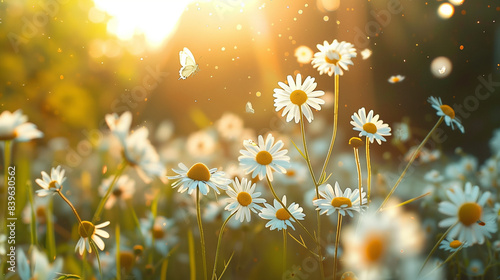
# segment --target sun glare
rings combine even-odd
[[[111,17],[108,22],[107,27],[108,32],[115,34],[120,40],[129,40],[138,35],[143,35],[148,45],[154,48],[159,47],[172,32],[176,28],[178,20],[186,8],[193,0],[99,0],[94,0],[96,8],[106,13]]]

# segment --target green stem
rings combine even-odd
[[[135,210],[135,209],[132,204],[131,199],[128,199],[126,202],[129,209],[130,209],[134,222],[135,225],[137,230],[138,231],[142,241],[144,241],[144,238],[141,230],[141,226]]]
[[[282,201],[277,195],[268,176],[266,176],[267,181],[270,189],[274,197],[282,206],[285,210],[298,225],[304,230],[315,243],[319,246],[319,242],[307,229],[304,225],[293,216],[286,206]]]
[[[168,262],[168,258],[165,258],[162,262],[160,274],[160,279],[167,279],[167,274]]]
[[[72,204],[63,194],[62,192],[62,188],[57,191],[57,192],[60,196],[70,207],[78,220],[80,226],[82,223],[82,221],[74,206]],[[83,229],[85,229],[84,226]]]
[[[108,188],[107,192],[106,193],[101,200],[96,211],[92,220],[93,225],[94,224],[98,221],[100,220],[100,216],[104,206],[106,202],[110,196],[115,185],[119,177],[120,177],[127,165],[127,161],[124,159],[118,168],[117,172],[116,172],[112,182]]]
[[[47,221],[46,226],[47,226],[46,233],[46,242],[48,258],[50,262],[54,261],[56,256],[55,251],[55,236],[54,232],[53,213],[53,199],[51,196],[50,199],[48,203],[48,212],[46,216],[47,217]]]
[[[121,273],[120,254],[120,229],[119,222],[117,223],[116,224],[115,234],[116,238],[116,264],[117,280],[121,280]],[[97,251],[96,253],[98,253]]]
[[[337,253],[339,244],[341,228],[342,220],[342,216],[339,211],[338,216],[338,218],[336,235],[335,248],[334,261],[333,280],[337,279],[336,278],[337,268]]]
[[[442,122],[444,118],[444,116],[442,116],[420,144],[414,152],[408,163],[403,171],[395,184],[391,190],[382,203],[377,211],[380,211],[395,191],[398,186],[409,168],[418,155],[420,151],[425,144],[433,133]]]
[[[334,119],[333,132],[331,141],[330,145],[322,170],[320,174],[320,178],[326,178],[326,171],[333,148],[336,137],[338,124],[338,112],[339,90],[339,75],[335,75],[334,86],[335,91],[334,104]]]
[[[286,265],[287,247],[287,233],[286,229],[283,229],[283,275],[285,275],[286,271]]]
[[[34,206],[34,202],[33,193],[31,182],[27,183],[28,192],[28,196],[30,204],[31,210],[31,221],[30,225],[31,233],[31,246],[34,247],[38,244],[37,236],[36,217]]]
[[[368,137],[366,137],[366,153],[367,171],[367,201],[368,205],[370,203],[371,187],[371,166],[370,157],[369,144],[370,142]]]
[[[305,128],[302,110],[300,105],[299,108],[301,133],[304,151],[304,153],[309,171],[315,187],[316,194],[316,198],[320,199],[319,190],[319,186],[314,174],[307,147],[307,144],[305,134]],[[321,279],[324,279],[323,262],[322,251],[320,246],[318,246],[319,263]],[[315,211],[317,212],[317,236],[319,240],[321,233],[321,221],[319,211]]]
[[[360,208],[363,204],[362,197],[362,177],[360,163],[359,156],[359,152],[358,148],[354,148],[354,153],[357,170],[358,178],[359,200],[360,198]]]
[[[444,239],[453,227],[457,225],[459,221],[456,222],[448,228],[446,232],[442,235],[433,248],[426,258],[419,272],[419,274],[421,273],[426,264],[429,260],[431,256],[435,251],[438,247],[439,245]]]
[[[219,233],[217,245],[216,250],[215,258],[212,276],[211,278],[212,280],[217,279],[216,274],[216,268],[218,260],[219,254],[220,245],[222,240],[222,238],[225,228],[226,225],[229,221],[236,213],[237,212],[234,212],[226,219],[222,225]]]
[[[203,269],[204,275],[204,279],[207,280],[207,270],[205,244],[204,236],[201,218],[200,201],[200,192],[199,187],[197,187],[196,194],[196,202],[197,218],[200,235],[201,246],[202,252]]]

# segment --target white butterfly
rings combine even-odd
[[[181,68],[179,72],[180,76],[179,80],[180,79],[185,79],[190,76],[195,74],[200,70],[198,64],[196,64],[195,60],[191,52],[188,48],[184,47],[182,51],[179,52],[180,63],[182,67]]]
[[[250,101],[246,103],[246,112],[249,113],[253,113],[255,112]]]

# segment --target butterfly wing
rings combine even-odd
[[[188,48],[184,47],[182,51],[179,52],[179,56],[181,65],[182,66],[179,72],[180,76],[179,80],[180,79],[185,79],[190,76],[197,73],[199,70],[199,68],[195,61],[194,57],[191,52]]]

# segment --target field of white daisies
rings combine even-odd
[[[435,125],[421,128],[424,132],[421,137],[411,133],[412,128],[405,122],[390,124],[384,121],[384,113],[363,107],[351,112],[351,119],[339,119],[339,110],[347,110],[339,105],[340,83],[362,53],[350,42],[327,38],[307,60],[317,72],[291,74],[266,91],[273,91],[275,110],[287,125],[287,129],[271,131],[258,135],[246,126],[238,115],[226,113],[212,125],[186,138],[177,137],[173,126],[167,120],[153,131],[144,125],[130,112],[106,114],[105,119],[107,126],[84,166],[99,172],[76,172],[57,164],[32,177],[28,163],[16,160],[16,146],[45,136],[34,120],[29,120],[22,110],[0,112],[0,140],[3,152],[2,227],[0,254],[3,279],[344,279],[494,279],[500,272],[500,244],[497,221],[500,208],[499,195],[500,131],[496,131],[490,142],[491,156],[482,164],[473,156],[458,149],[454,155],[443,154],[436,144],[439,140],[435,132],[460,134],[468,132],[452,107],[448,95],[427,97],[427,113],[432,113]],[[407,152],[397,164],[386,164],[379,156],[391,144]],[[320,75],[328,75],[332,84],[320,85],[314,78]],[[339,123],[350,123],[353,130],[337,134]],[[57,153],[57,141],[52,141],[46,153]],[[194,161],[189,155],[205,156],[208,160]],[[333,96],[327,96],[323,88],[334,87]],[[333,107],[333,114],[325,114],[325,106]],[[391,77],[390,82],[398,82],[405,77]],[[347,146],[351,152],[338,153]]]

